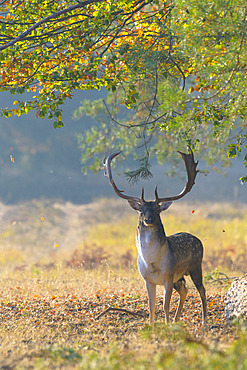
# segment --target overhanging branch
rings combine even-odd
[[[7,43],[1,46],[0,47],[0,51],[4,50],[12,46],[18,42],[21,41],[28,35],[43,24],[54,18],[56,18],[63,14],[65,14],[79,8],[82,8],[90,4],[95,3],[102,2],[102,0],[85,0],[87,1],[80,2],[67,8],[61,10],[50,15],[35,23],[25,31],[15,38]]]

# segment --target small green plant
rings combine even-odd
[[[45,357],[49,357],[55,362],[74,362],[72,363],[79,362],[82,358],[82,357],[79,353],[79,352],[72,348],[68,348],[64,347],[66,348],[51,348],[47,350],[44,350],[44,352],[42,355]]]
[[[180,341],[185,339],[187,334],[185,330],[185,327],[183,323],[178,323],[168,324],[155,322],[154,326],[147,325],[142,329],[141,333],[141,337],[146,340],[146,339],[151,340],[165,340],[169,337],[169,341],[176,342],[176,341]]]
[[[212,271],[207,273],[204,277],[205,280],[208,281],[212,281],[222,283],[226,280],[229,281],[230,278],[224,273],[219,271],[218,268],[216,268]]]

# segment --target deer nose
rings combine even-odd
[[[153,224],[153,219],[150,215],[149,217],[147,217],[144,219],[144,223],[147,225]]]

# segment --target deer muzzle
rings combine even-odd
[[[152,216],[147,216],[149,217],[145,217],[143,221],[144,221],[144,225],[147,226],[152,226],[154,224],[154,220]]]

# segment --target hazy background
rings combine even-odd
[[[78,147],[76,134],[88,128],[94,123],[92,119],[85,117],[76,122],[72,118],[73,112],[83,99],[97,99],[105,94],[97,92],[76,92],[72,100],[67,101],[63,108],[63,116],[64,128],[54,129],[51,121],[47,119],[36,119],[35,114],[31,112],[20,117],[14,116],[10,118],[0,118],[0,201],[6,204],[11,204],[36,198],[45,198],[69,201],[77,204],[88,203],[99,197],[115,196],[103,174],[103,170],[97,174],[90,173],[87,177],[81,173],[80,152]],[[212,170],[210,174],[206,176],[199,174],[196,181],[196,185],[191,193],[187,195],[186,200],[225,201],[234,201],[247,203],[246,189],[247,185],[240,185],[239,177],[245,175],[245,171],[242,160],[233,160],[233,166],[229,169],[226,176],[219,174]],[[147,199],[152,199],[154,186],[158,184],[159,194],[164,196],[166,191],[171,195],[182,190],[186,178],[177,178],[169,179],[165,174],[166,167],[154,164],[153,168],[154,178],[144,183]],[[132,195],[140,195],[141,183],[131,187],[125,180],[121,172],[125,167],[124,163],[119,164],[115,174],[120,173],[120,177],[115,176],[116,180],[120,187]],[[23,95],[19,97],[10,95],[6,93],[0,93],[0,107],[11,107],[14,100],[24,100],[27,95]],[[200,162],[198,168],[204,169],[204,164]],[[11,154],[14,159],[14,164],[10,159]],[[131,167],[135,168],[138,164],[134,163]]]

